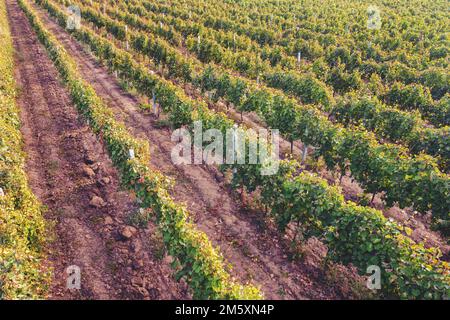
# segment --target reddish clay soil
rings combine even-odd
[[[117,80],[102,66],[76,41],[50,18],[45,10],[37,9],[38,14],[47,27],[57,38],[76,61],[82,75],[94,88],[99,96],[107,102],[119,120],[123,121],[135,136],[148,139],[151,149],[151,165],[177,181],[172,193],[176,201],[186,204],[198,228],[205,232],[214,245],[218,246],[226,259],[233,267],[230,273],[243,282],[250,282],[260,287],[268,299],[328,299],[353,298],[353,293],[349,279],[354,279],[354,272],[340,266],[336,266],[338,272],[329,273],[324,271],[320,264],[320,256],[323,252],[323,247],[316,251],[310,248],[320,247],[316,242],[305,249],[306,258],[301,261],[292,261],[289,256],[288,241],[272,228],[267,226],[261,217],[250,214],[243,209],[240,203],[221,181],[221,176],[214,168],[203,166],[174,166],[169,155],[174,144],[170,139],[170,130],[159,128],[157,119],[138,110],[138,98],[122,90]],[[311,249],[311,254],[306,254]]]
[[[46,216],[51,225],[53,240],[48,243],[48,265],[54,269],[49,298],[54,299],[172,299],[190,298],[186,286],[175,281],[167,259],[158,256],[158,242],[154,240],[157,229],[150,222],[146,228],[138,230],[128,227],[132,237],[127,238],[122,235],[129,216],[136,208],[133,198],[119,188],[119,178],[104,150],[103,146],[78,116],[67,92],[59,80],[57,71],[41,45],[16,1],[7,0],[8,10],[16,54],[16,78],[20,93],[18,103],[21,109],[22,131],[24,138],[24,149],[28,156],[26,167],[32,189],[48,209]],[[81,290],[66,290],[66,267],[76,265],[81,268]],[[97,203],[89,204],[95,195]]]

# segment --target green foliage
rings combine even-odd
[[[289,223],[294,223],[297,228],[296,232],[306,238],[313,236],[323,240],[327,245],[329,258],[335,261],[356,266],[361,274],[365,274],[369,265],[378,265],[382,269],[382,295],[386,298],[419,299],[442,299],[448,296],[450,288],[450,268],[448,264],[439,260],[441,253],[435,249],[425,249],[422,244],[417,244],[402,234],[409,232],[395,223],[386,219],[380,211],[345,201],[339,188],[328,185],[326,181],[312,174],[303,172],[298,175],[292,173],[298,170],[294,163],[282,162],[278,174],[254,179],[255,166],[233,166],[236,171],[233,178],[235,188],[240,188],[243,184],[250,192],[259,188],[261,196],[260,201],[270,208],[270,215],[274,217],[280,229],[284,230]]]
[[[410,111],[416,109],[420,111],[422,115],[436,126],[446,126],[450,125],[450,105],[448,104],[441,108],[435,107],[431,94],[428,88],[416,84],[406,85],[406,86],[395,82],[389,89],[384,98],[385,102],[391,104],[399,105],[402,109]]]
[[[281,89],[299,98],[303,103],[310,104],[315,104],[322,105],[325,110],[332,104],[333,100],[332,94],[321,81],[316,79],[310,75],[306,75],[301,77],[294,75],[296,74],[288,73],[289,74],[278,72],[280,73],[268,74],[264,77],[269,85],[275,88]]]
[[[332,117],[336,119],[347,127],[360,125],[373,132],[378,136],[393,142],[401,142],[406,145],[412,153],[416,154],[423,152],[433,156],[437,159],[440,166],[446,173],[448,170],[448,160],[450,157],[450,144],[449,127],[435,128],[430,128],[421,118],[419,112],[411,112],[403,111],[384,105],[375,98],[369,98],[367,97],[359,98],[353,95],[347,96],[334,106],[331,112]]]

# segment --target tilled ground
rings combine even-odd
[[[79,118],[66,90],[59,80],[57,72],[16,1],[7,0],[8,10],[16,54],[16,79],[19,89],[18,103],[21,109],[22,131],[24,138],[24,149],[28,156],[27,169],[31,187],[44,205],[48,208],[46,218],[50,221],[53,240],[48,243],[49,265],[55,270],[49,298],[56,299],[176,299],[191,298],[185,285],[175,281],[167,259],[161,254],[155,226],[150,222],[146,228],[136,229],[127,225],[130,216],[136,209],[134,198],[120,188],[118,175],[101,144],[83,121]],[[67,277],[66,270],[71,264],[81,268],[81,290],[66,290]]]
[[[197,226],[208,235],[214,244],[218,246],[228,262],[233,266],[231,273],[244,282],[248,281],[260,286],[267,298],[278,299],[328,299],[349,297],[342,293],[343,288],[335,283],[328,283],[319,264],[290,261],[286,241],[276,232],[260,223],[261,219],[247,214],[241,204],[217,178],[219,176],[213,168],[195,165],[187,166],[177,166],[172,163],[170,155],[174,143],[170,140],[170,132],[159,127],[156,119],[139,111],[137,98],[122,90],[116,79],[103,67],[77,42],[51,19],[45,11],[34,6],[48,29],[52,32],[76,61],[82,75],[95,89],[98,95],[104,99],[113,110],[117,118],[125,123],[135,136],[148,139],[151,147],[151,165],[177,181],[172,194],[176,200],[186,204]],[[347,294],[350,290],[344,290]]]

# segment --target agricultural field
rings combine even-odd
[[[450,11],[446,0],[396,0],[392,1],[314,0],[0,0],[0,299],[111,300],[351,300],[371,299],[444,300],[450,298],[450,32]]]

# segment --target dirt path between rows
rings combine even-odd
[[[200,166],[176,166],[171,163],[170,152],[174,144],[170,140],[170,131],[158,127],[156,118],[138,111],[138,99],[121,89],[117,80],[103,67],[76,41],[50,18],[46,12],[35,5],[37,11],[47,27],[57,38],[76,61],[82,76],[90,82],[98,93],[110,106],[118,119],[124,121],[135,136],[148,139],[151,147],[151,165],[176,180],[176,185],[172,193],[176,201],[186,204],[197,226],[208,235],[214,245],[218,246],[226,259],[233,267],[231,273],[244,282],[250,281],[260,287],[268,299],[334,299],[343,297],[341,290],[337,284],[326,283],[323,273],[318,265],[290,261],[287,253],[286,242],[278,233],[262,224],[260,217],[256,218],[244,211],[240,204],[223,184],[217,181],[219,174],[210,167]]]
[[[19,89],[18,103],[21,109],[22,133],[24,137],[24,149],[28,156],[26,166],[31,187],[40,200],[48,209],[46,217],[52,225],[52,239],[47,248],[49,258],[47,262],[54,270],[49,299],[178,299],[189,298],[186,286],[174,280],[171,269],[166,259],[158,258],[156,252],[160,249],[152,238],[156,231],[155,225],[149,224],[147,228],[135,231],[130,239],[122,236],[129,214],[136,209],[135,202],[129,193],[120,190],[118,175],[102,146],[86,124],[79,118],[67,92],[58,79],[58,74],[44,48],[39,42],[26,17],[14,0],[6,0],[16,55],[16,79]],[[81,271],[81,290],[67,290],[66,285],[67,278],[66,267],[77,265]],[[96,204],[89,205],[94,196],[98,197]]]

